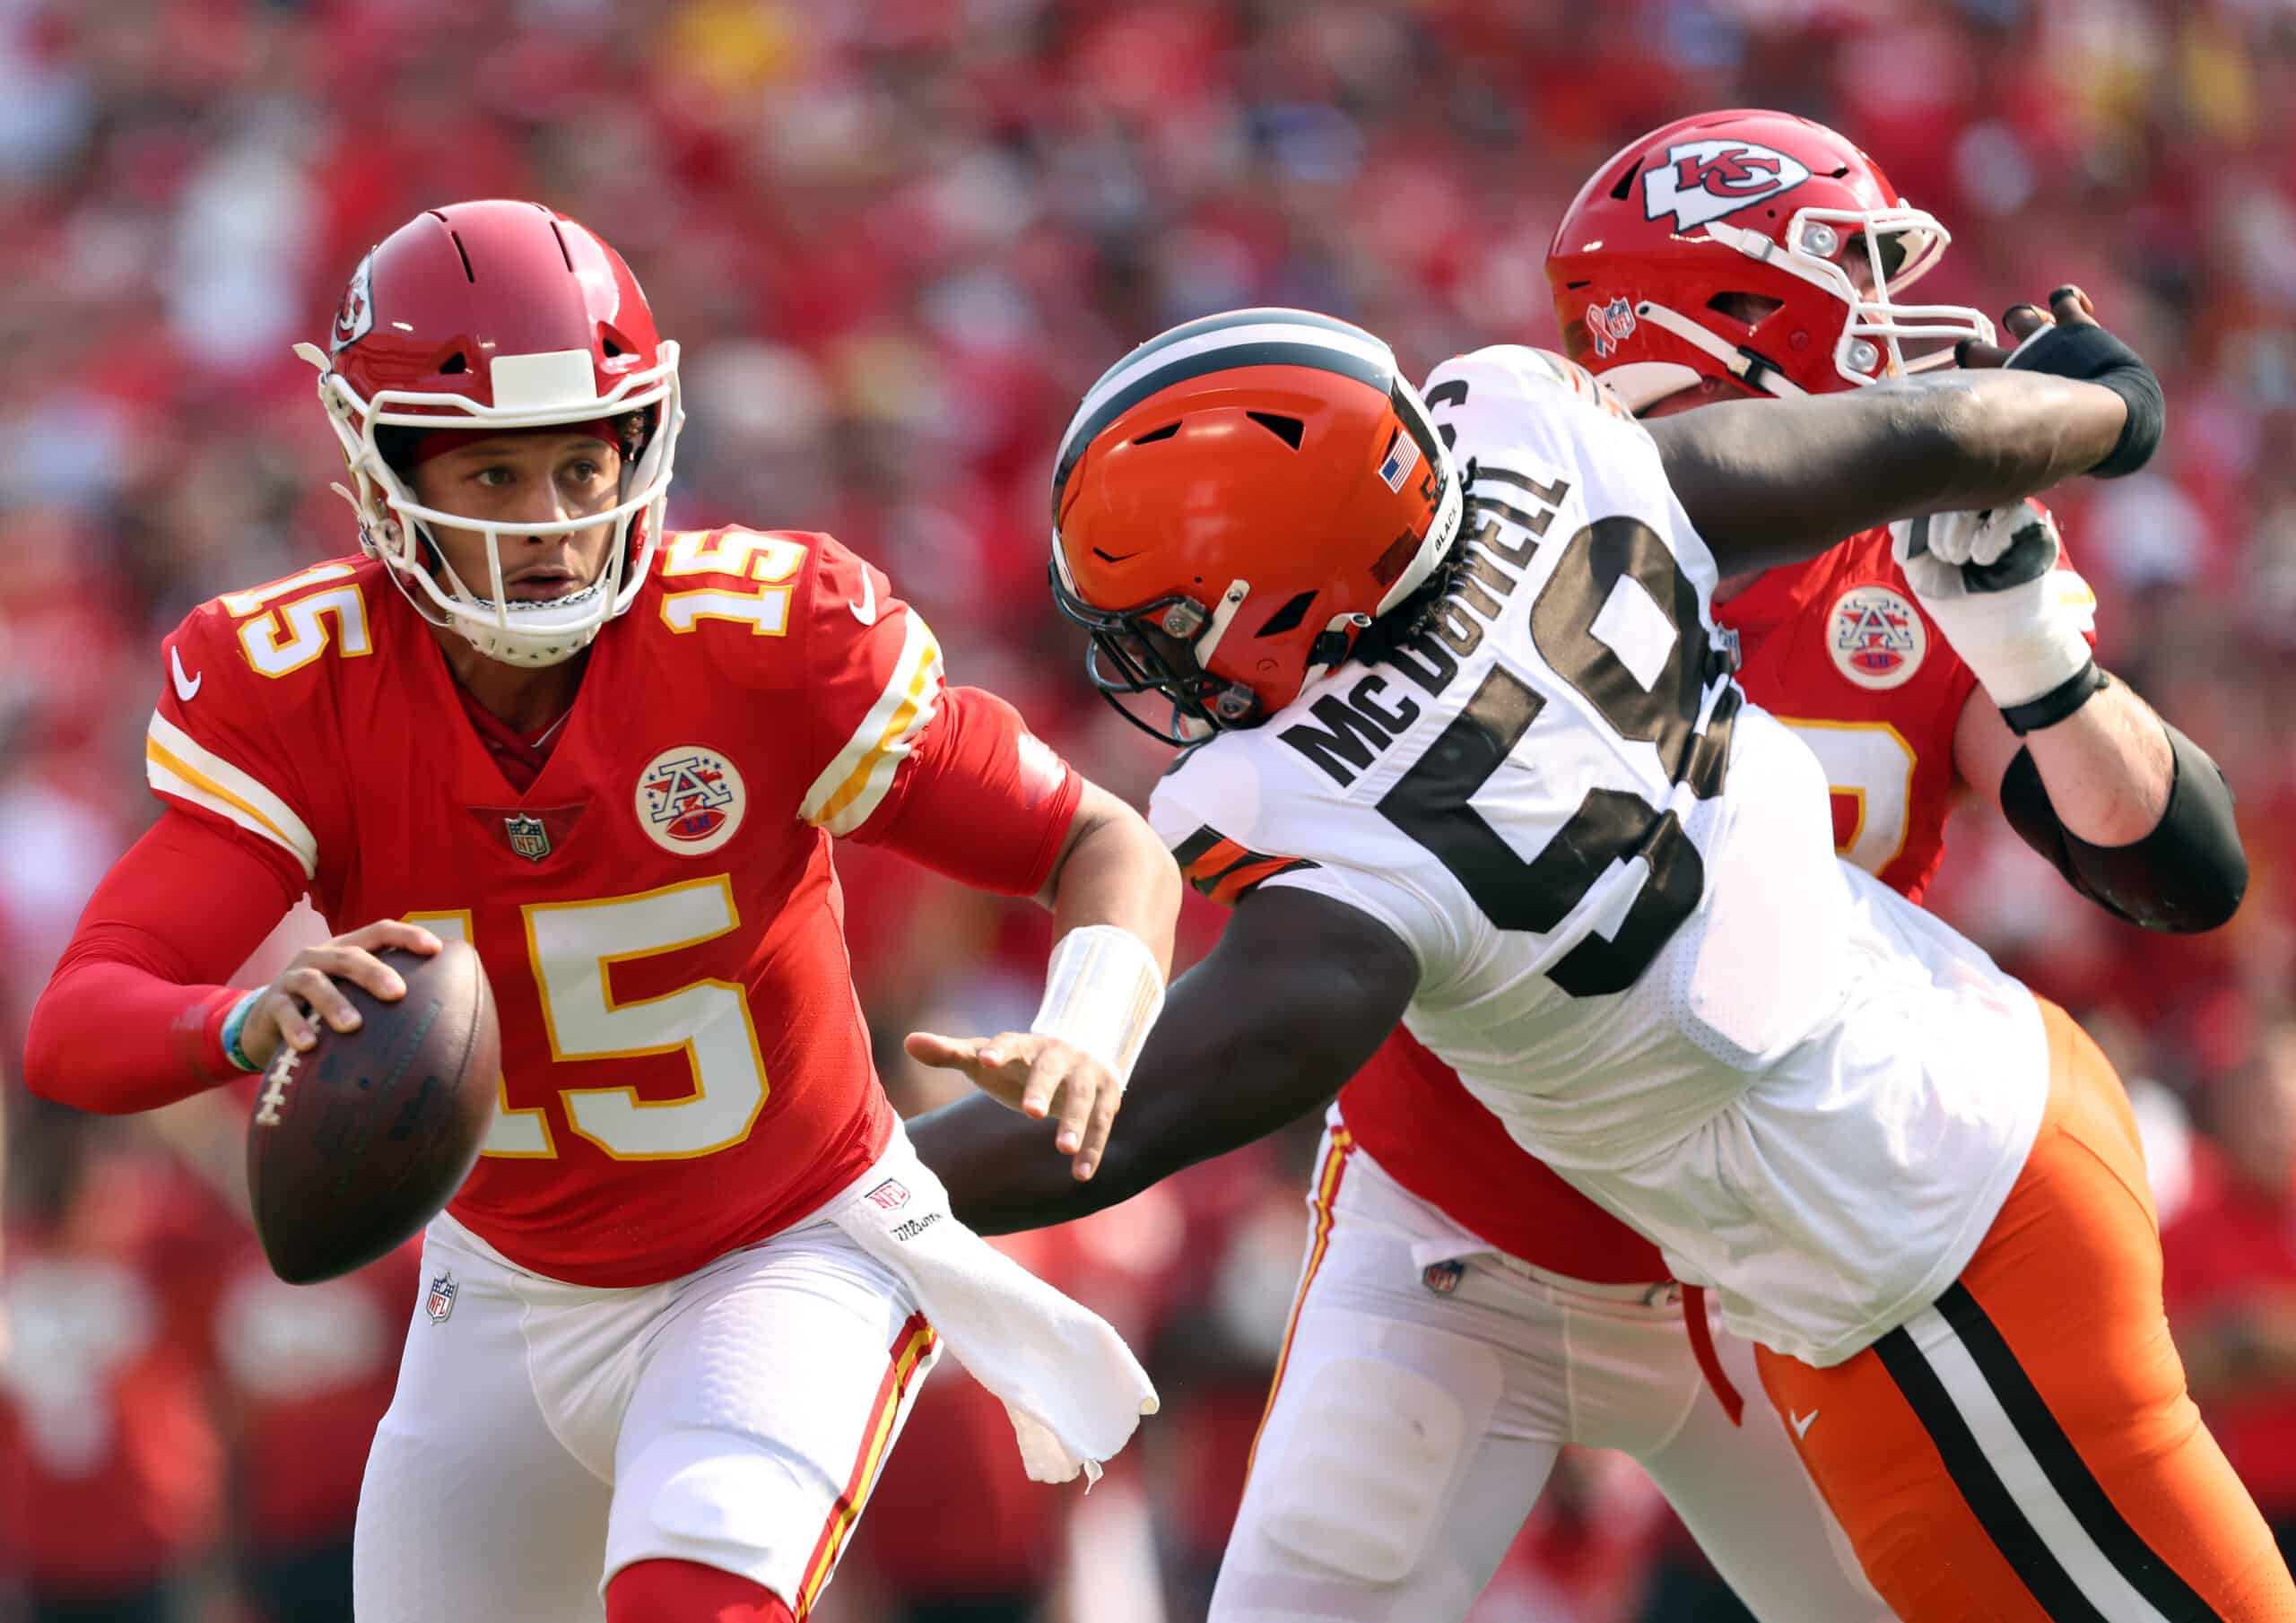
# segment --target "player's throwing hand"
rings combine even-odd
[[[406,991],[403,978],[375,954],[386,949],[399,949],[427,957],[441,950],[440,939],[426,929],[395,919],[383,919],[298,952],[281,973],[226,1025],[226,1046],[235,1049],[234,1059],[250,1070],[264,1070],[283,1040],[299,1052],[309,1052],[319,1040],[315,1020],[341,1033],[357,1029],[362,1017],[335,983],[348,980],[383,1002],[396,1001]]]
[[[1037,1119],[1057,1114],[1056,1150],[1073,1156],[1074,1176],[1089,1180],[1099,1164],[1122,1098],[1122,1084],[1109,1065],[1057,1037],[1030,1032],[1007,1032],[993,1037],[954,1038],[918,1031],[906,1038],[906,1052],[922,1064],[962,1072],[972,1083],[1010,1108]]]

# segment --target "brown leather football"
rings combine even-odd
[[[330,1279],[377,1261],[422,1228],[455,1194],[474,1164],[493,1117],[501,1046],[496,1013],[480,957],[465,942],[449,940],[433,958],[388,949],[379,954],[407,983],[402,999],[382,1002],[351,983],[337,983],[363,1017],[359,1029],[344,1034],[319,1023],[317,1045],[300,1055],[283,1043],[265,1072],[248,1130],[248,1172],[255,1223],[269,1263],[282,1279],[300,1285]]]

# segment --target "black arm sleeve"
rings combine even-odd
[[[2172,933],[2196,933],[2215,929],[2231,919],[2245,894],[2248,869],[2234,818],[2232,794],[2221,769],[2205,751],[2173,726],[2162,722],[2172,749],[2174,773],[2168,804],[2152,832],[2129,845],[2109,847],[2094,846],[2067,832],[2060,822],[2030,750],[2020,750],[2003,777],[1999,798],[2006,820],[2025,842],[2054,864],[2075,890],[2108,911],[2144,928]]]

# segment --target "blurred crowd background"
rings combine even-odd
[[[1557,342],[1540,263],[1558,213],[1591,169],[1631,135],[1703,107],[1770,105],[1841,128],[1956,236],[1923,293],[1997,310],[2073,280],[2165,378],[2172,404],[2169,447],[2144,475],[2060,493],[2069,546],[2100,595],[2102,656],[2217,756],[2237,786],[2255,879],[2238,922],[2196,942],[2148,938],[2081,904],[1991,816],[1958,816],[1937,905],[2100,1033],[2142,1098],[2195,1389],[2271,1516],[2296,1533],[2296,10],[2283,0],[0,0],[0,1058],[21,1053],[22,1020],[98,874],[153,813],[137,759],[161,633],[198,601],[352,549],[351,516],[326,490],[337,459],[291,340],[318,336],[365,247],[422,207],[472,195],[533,195],[585,220],[622,249],[684,353],[688,413],[672,522],[827,528],[883,566],[938,630],[954,678],[1001,690],[1091,777],[1142,796],[1162,759],[1084,689],[1078,643],[1043,591],[1049,452],[1081,389],[1123,349],[1178,319],[1236,304],[1295,304],[1343,314],[1387,336],[1413,370],[1489,341]],[[216,1098],[126,1124],[38,1108],[11,1086],[5,1301],[13,1342],[0,1366],[0,1618],[335,1623],[364,1438],[388,1397],[417,1263],[300,1292],[270,1279],[239,1216],[239,1106]],[[1116,1320],[1150,1360],[1167,1407],[1090,1499],[1024,1482],[999,1410],[951,1365],[935,1377],[822,1612],[837,1623],[1152,1623],[1201,1617],[1299,1263],[1307,1127],[1013,1251]],[[944,1096],[900,1055],[900,1033],[1024,1023],[1047,947],[1044,920],[858,849],[845,855],[855,965],[888,1086],[905,1110]],[[1477,1623],[1726,1618],[1699,1561],[1632,1465],[1570,1455]],[[1218,927],[1192,900],[1184,957]]]

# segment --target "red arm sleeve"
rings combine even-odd
[[[940,712],[900,767],[885,802],[855,837],[865,843],[881,844],[952,879],[982,890],[1017,896],[1035,895],[1049,877],[1082,797],[1083,778],[1030,731],[1013,705],[980,689],[955,688],[944,690]]]
[[[171,810],[117,862],[97,890],[30,1020],[25,1078],[34,1094],[88,1110],[119,1114],[154,1108],[243,1074],[224,1057],[219,1037],[223,1020],[241,993],[220,983],[248,958],[294,902],[296,891],[276,864],[235,834],[184,811]]]

